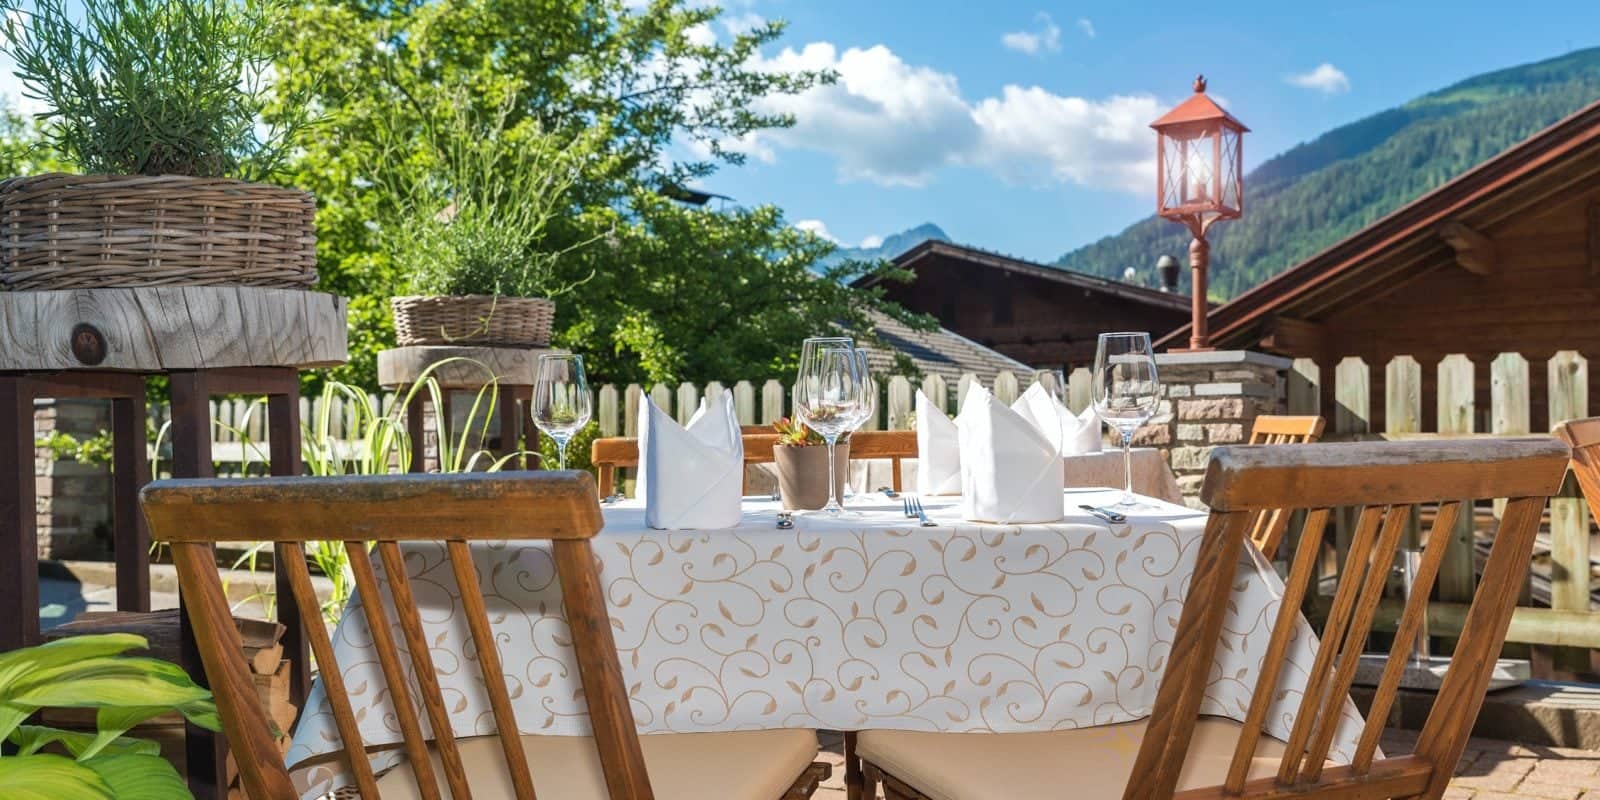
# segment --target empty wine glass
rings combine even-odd
[[[1134,432],[1153,416],[1159,403],[1160,387],[1152,345],[1148,333],[1121,332],[1100,334],[1095,362],[1092,391],[1094,408],[1101,419],[1120,434],[1124,455],[1125,487],[1123,496],[1117,505],[1125,507],[1135,507],[1139,505],[1133,490],[1131,466],[1131,442]]]
[[[796,411],[802,422],[823,437],[828,446],[829,500],[820,513],[832,517],[839,517],[844,511],[839,502],[836,475],[835,451],[838,438],[860,424],[866,418],[867,386],[860,356],[849,339],[830,338],[826,339],[807,339],[803,346],[795,394]]]
[[[533,418],[537,427],[557,443],[559,468],[565,471],[567,445],[573,436],[588,423],[591,417],[591,401],[581,356],[570,354],[548,354],[540,356],[533,399]]]
[[[1066,450],[1067,428],[1066,412],[1068,397],[1067,381],[1063,369],[1047,369],[1036,372],[1035,380],[1048,395],[1055,401],[1059,408],[1052,409],[1055,413],[1055,444],[1059,453],[1065,455]]]

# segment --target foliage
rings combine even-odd
[[[411,85],[405,92],[406,98],[438,97],[426,106],[425,123],[415,142],[390,142],[371,171],[374,181],[398,204],[393,218],[379,223],[388,258],[411,269],[409,291],[425,295],[507,295],[521,297],[559,297],[571,288],[554,280],[553,266],[562,253],[541,248],[549,222],[565,210],[565,199],[580,171],[571,146],[541,132],[531,118],[508,128],[509,102],[479,118],[463,90]]]
[[[1267,161],[1246,177],[1245,213],[1241,220],[1224,223],[1211,230],[1210,286],[1221,299],[1230,298],[1317,253],[1395,209],[1600,97],[1600,51],[1597,47],[1551,60],[1485,74],[1334,130]],[[1068,268],[1116,279],[1130,266],[1148,275],[1160,254],[1184,257],[1189,237],[1180,225],[1150,217],[1121,232],[1063,256],[1057,263]]]
[[[574,434],[568,441],[566,463],[568,470],[583,470],[598,474],[591,459],[593,442],[601,437],[598,422],[590,422]],[[541,435],[538,440],[540,463],[554,469],[558,462],[558,450],[555,440],[547,435]]]
[[[466,90],[479,120],[508,103],[507,129],[529,124],[566,147],[583,169],[569,191],[567,209],[546,228],[544,252],[557,252],[600,237],[607,242],[555,260],[554,285],[577,285],[557,307],[556,344],[585,354],[591,379],[603,383],[777,377],[791,371],[800,340],[836,323],[870,339],[872,308],[927,327],[932,319],[908,315],[875,294],[856,293],[807,272],[833,245],[791,228],[778,210],[764,206],[726,211],[689,208],[663,198],[746,158],[740,144],[762,130],[793,124],[789,116],[764,112],[761,98],[800,92],[835,78],[828,72],[769,72],[753,67],[754,56],[784,29],[778,21],[708,44],[699,33],[717,26],[720,9],[686,0],[592,0],[472,0],[396,3],[385,0],[314,0],[298,6],[280,73],[285,93],[310,89],[332,118],[326,129],[304,140],[294,180],[319,195],[319,269],[323,288],[351,298],[351,366],[334,372],[335,379],[371,387],[374,352],[394,342],[386,299],[410,286],[415,263],[400,263],[377,246],[396,202],[368,172],[389,142],[419,142],[431,121],[443,118],[436,94],[407,92],[409,86],[436,85]],[[325,63],[341,64],[338,75],[319,87],[303,78]],[[832,277],[886,267],[842,265]]]
[[[785,446],[811,446],[825,444],[825,439],[818,433],[801,422],[785,416],[773,423],[773,430],[780,435],[778,443]]]
[[[111,432],[101,429],[97,434],[81,441],[70,434],[59,431],[52,432],[49,436],[36,439],[35,444],[36,448],[47,448],[50,452],[52,460],[58,461],[70,459],[82,464],[106,465],[111,463],[113,454]]]
[[[211,730],[221,729],[211,692],[194,684],[181,668],[162,660],[123,656],[127,651],[147,648],[146,638],[131,634],[107,634],[64,638],[50,643],[0,654],[0,738],[16,748],[15,754],[0,757],[0,797],[22,800],[111,800],[115,798],[171,798],[192,797],[170,762],[161,758],[157,744],[124,736],[133,726],[170,711],[178,711],[191,722]],[[96,708],[97,731],[92,734],[21,724],[40,709],[49,707]],[[39,752],[49,745],[65,751],[67,756]]]
[[[14,58],[25,95],[48,104],[46,136],[53,147],[88,172],[154,175],[164,174],[261,179],[272,175],[287,159],[290,137],[306,125],[312,107],[303,89],[289,91],[274,124],[263,132],[261,115],[272,92],[270,68],[278,56],[288,4],[285,0],[131,0],[77,3],[66,0],[2,0],[8,23],[0,27],[0,46]]]

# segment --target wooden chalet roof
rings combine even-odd
[[[922,264],[940,256],[967,262],[976,267],[995,269],[1107,294],[1150,305],[1187,311],[1191,304],[1187,293],[1172,293],[1041,264],[972,247],[943,241],[928,240],[912,248],[893,260],[897,266],[915,271]],[[876,282],[870,278],[856,281],[856,286],[869,286]]]
[[[1208,317],[1212,345],[1219,348],[1245,348],[1257,346],[1275,319],[1315,320],[1331,311],[1372,298],[1423,273],[1455,263],[1455,252],[1440,233],[1461,225],[1481,232],[1600,176],[1600,102],[1596,102],[1534,135],[1225,304],[1213,308]],[[1159,340],[1159,347],[1181,346],[1188,341],[1190,325],[1186,324]]]

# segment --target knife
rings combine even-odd
[[[1115,523],[1121,523],[1126,522],[1126,516],[1120,513],[1086,504],[1081,504],[1079,508],[1086,511],[1099,518],[1108,522]]]

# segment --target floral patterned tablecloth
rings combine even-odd
[[[645,528],[643,507],[633,500],[605,507],[606,528],[594,541],[633,712],[641,733],[797,728],[1015,732],[1109,724],[1140,719],[1150,713],[1206,519],[1201,513],[1152,499],[1122,524],[1106,524],[1077,507],[1115,502],[1118,492],[1070,489],[1063,495],[1067,516],[1057,523],[1013,526],[971,524],[959,520],[958,498],[925,498],[936,527],[918,527],[888,498],[857,497],[859,515],[834,521],[802,516],[791,531],[776,528],[777,504],[746,499],[743,524],[728,531],[662,531]],[[548,546],[534,542],[474,543],[474,556],[520,724],[526,734],[583,735],[590,732]],[[408,544],[406,560],[457,737],[490,734],[495,729],[443,545]],[[1253,548],[1245,548],[1202,712],[1242,719],[1281,596],[1282,582]],[[363,615],[352,602],[334,636],[335,651],[369,745],[401,740]],[[298,781],[310,797],[344,782],[335,761],[313,758],[341,747],[320,683],[314,687],[288,755]],[[1314,634],[1302,619],[1280,681],[1279,707],[1269,715],[1269,733],[1282,738],[1317,646]],[[1334,755],[1341,761],[1351,754],[1361,718],[1348,700]]]

